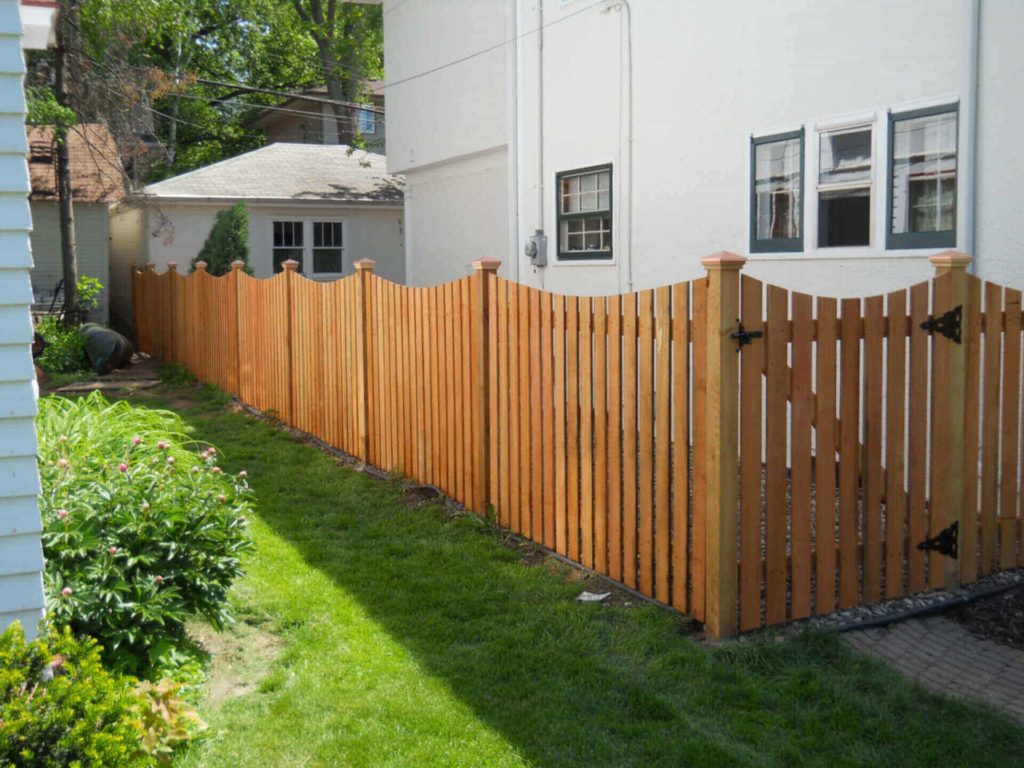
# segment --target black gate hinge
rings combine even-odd
[[[932,317],[921,323],[921,328],[930,333],[938,332],[945,337],[951,339],[958,344],[962,344],[962,305],[958,305],[940,316]]]
[[[940,554],[952,557],[954,559],[958,559],[958,522],[953,522],[950,526],[942,530],[936,535],[925,540],[917,545],[917,549],[925,551],[934,551]]]
[[[736,339],[738,343],[737,352],[741,351],[743,346],[751,343],[753,339],[763,337],[763,331],[750,331],[746,330],[741,322],[737,320],[738,324],[738,330],[730,334],[731,338]]]

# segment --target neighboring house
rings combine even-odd
[[[30,188],[26,160],[28,149],[23,121],[26,111],[23,84],[25,69],[22,48],[44,48],[53,41],[53,25],[59,3],[27,0],[0,0],[0,632],[17,619],[31,638],[44,612],[42,573],[41,523],[38,507],[39,483],[34,419],[38,394],[31,357],[32,328],[30,314],[32,296],[29,272],[33,265],[29,237],[32,226],[28,198]]]
[[[110,206],[125,197],[124,179],[114,139],[105,126],[98,124],[84,124],[72,127],[68,133],[68,147],[74,206],[77,263],[79,275],[98,278],[105,287],[99,296],[99,307],[90,313],[90,319],[103,323],[109,320],[110,248]],[[29,167],[32,190],[30,197],[32,217],[34,224],[31,240],[33,254],[32,285],[36,309],[46,309],[61,302],[63,277],[53,128],[28,125]]]
[[[331,280],[353,273],[353,262],[369,257],[377,262],[376,273],[393,281],[404,282],[405,274],[402,210],[403,203],[402,180],[386,173],[384,157],[339,145],[324,146],[278,143],[148,186],[139,202],[120,206],[115,212],[113,226],[115,247],[112,252],[113,291],[116,311],[125,311],[129,293],[130,265],[154,264],[161,272],[173,260],[184,273],[205,243],[217,213],[239,201],[245,202],[249,217],[250,263],[255,277],[271,277],[286,259],[298,259],[301,273],[312,279]]]
[[[701,275],[699,258],[724,249],[751,255],[744,272],[802,291],[846,295],[881,293],[931,276],[929,254],[953,247],[973,254],[975,274],[1003,283],[1024,287],[1022,192],[1024,157],[1017,142],[1024,119],[1024,4],[1018,0],[872,0],[855,3],[740,0],[732,3],[596,0],[384,0],[385,63],[389,127],[388,170],[405,175],[409,284],[427,284],[466,274],[470,259],[498,256],[509,277],[559,292],[601,294],[644,288]],[[547,267],[535,266],[523,253],[535,229],[547,235]]]
[[[267,137],[268,142],[351,145],[357,136],[361,136],[368,150],[381,154],[385,154],[385,128],[384,115],[375,110],[384,110],[383,85],[382,81],[370,81],[365,84],[369,94],[368,103],[374,110],[345,109],[341,119],[336,114],[333,106],[326,102],[328,96],[326,86],[321,86],[304,91],[302,96],[292,98],[273,108],[263,109],[245,126],[263,131]]]

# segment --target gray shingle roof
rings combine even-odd
[[[384,156],[341,145],[274,143],[256,150],[147,186],[146,194],[162,198],[234,198],[246,200],[322,200],[338,202],[380,203],[400,203],[403,198],[403,178],[387,174]]]

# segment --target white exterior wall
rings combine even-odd
[[[110,286],[110,247],[109,208],[106,203],[75,203],[74,208],[77,260],[79,275],[99,279],[104,287],[99,297],[99,307],[90,313],[89,319],[104,324],[108,321]],[[59,221],[59,210],[57,202],[47,201],[31,202],[32,227],[31,242],[34,264],[31,275],[34,294],[45,293],[49,298],[63,276]]]
[[[131,268],[148,263],[145,223],[145,212],[140,208],[127,204],[120,204],[110,210],[110,323],[115,329],[122,330],[130,328],[131,322]]]
[[[305,259],[304,272],[310,278],[331,279],[352,273],[354,261],[369,257],[377,262],[376,273],[396,282],[405,282],[405,271],[402,209],[397,206],[354,207],[337,205],[248,203],[250,264],[256,277],[269,277],[273,275],[272,224],[275,220],[306,221],[305,241],[308,247],[312,242],[311,221],[341,221],[343,225],[343,271],[342,275],[320,276],[312,275],[312,257]],[[228,203],[180,203],[161,201],[158,210],[147,209],[146,251],[148,262],[156,265],[158,271],[162,272],[170,261],[177,262],[179,271],[185,273],[207,239],[218,211],[228,207]],[[169,224],[154,236],[160,216],[167,218]]]
[[[32,300],[30,277],[32,262],[29,240],[31,221],[27,196],[30,189],[26,162],[27,146],[24,127],[23,62],[18,2],[14,0],[0,0],[0,632],[14,620],[20,621],[29,636],[33,636],[45,609],[41,574],[43,566],[40,538],[41,525],[37,499],[40,488],[36,460],[37,447],[34,424],[38,392],[30,352],[32,330],[29,310]]]
[[[384,0],[385,72],[385,102],[388,124],[388,172],[405,174],[406,242],[406,268],[410,284],[424,285],[466,276],[471,270],[469,261],[484,257],[502,258],[501,274],[509,275],[509,238],[515,222],[509,217],[514,193],[513,157],[508,153],[511,119],[508,81],[514,67],[513,46],[503,44],[514,35],[514,0],[413,0],[404,2]],[[445,65],[468,56],[467,60],[450,67]]]
[[[482,258],[499,258],[506,261],[509,226],[508,215],[508,160],[505,148],[461,159],[423,170],[411,171],[406,175],[405,216],[408,239],[413,242],[407,264],[409,285],[432,285],[460,278],[471,272],[470,261]]]
[[[980,51],[980,87],[978,113],[977,233],[975,247],[977,274],[999,283],[1024,289],[1024,216],[1021,211],[1024,194],[1019,181],[1024,177],[1024,154],[1016,145],[1024,119],[1024,46],[1020,43],[1024,28],[1024,4],[1015,0],[983,0],[980,20],[983,36]]]
[[[749,253],[750,137],[805,128],[803,253],[752,255],[745,272],[793,289],[828,295],[861,295],[892,290],[933,275],[927,258],[935,249],[893,250],[885,249],[889,113],[960,101],[958,169],[958,248],[975,251],[979,275],[1024,287],[1024,267],[1017,256],[1024,231],[1017,185],[1022,161],[1013,141],[1024,114],[1024,54],[1019,43],[1024,5],[1016,0],[985,0],[981,3],[976,240],[972,247],[968,223],[972,174],[966,107],[971,81],[969,33],[974,4],[971,0],[868,0],[858,3],[741,0],[725,5],[688,1],[512,0],[478,3],[437,0],[384,1],[391,169],[406,172],[412,196],[408,262],[432,262],[480,243],[435,241],[437,228],[419,228],[417,208],[468,211],[475,217],[498,216],[501,194],[482,201],[473,186],[421,185],[420,178],[440,177],[463,160],[463,134],[495,141],[505,133],[509,166],[505,212],[514,234],[504,242],[495,236],[488,256],[503,248],[512,277],[567,294],[602,294],[660,285],[701,275],[700,258],[721,249]],[[873,125],[872,243],[869,247],[817,248],[817,131],[849,123]],[[613,165],[614,262],[557,263],[555,173],[605,163]],[[470,64],[489,77],[496,94],[501,60],[506,62],[506,110],[493,109],[457,76]],[[471,54],[467,29],[493,30],[474,50],[484,50],[503,24],[508,45],[422,77],[415,74]],[[522,255],[522,246],[537,227],[548,233],[549,267],[535,270]],[[448,270],[412,266],[409,273]],[[425,200],[433,192],[444,196],[443,202]]]

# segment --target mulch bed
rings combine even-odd
[[[1024,583],[1000,594],[980,599],[968,604],[956,607],[947,614],[962,625],[973,634],[992,641],[1019,649],[1024,650]]]

